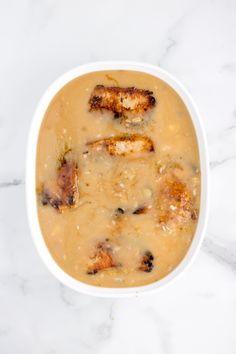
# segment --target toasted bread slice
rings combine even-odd
[[[151,152],[154,151],[154,145],[151,139],[145,136],[136,134],[134,135],[113,137],[99,140],[87,144],[98,151],[104,149],[112,156],[126,156],[135,153]]]
[[[193,204],[193,200],[192,195],[186,184],[180,181],[177,177],[173,176],[171,177],[167,177],[164,181],[160,193],[161,193],[158,202],[159,222],[162,224],[167,224],[172,221],[179,222],[177,221],[183,222],[190,219],[194,214]]]
[[[111,246],[106,242],[100,242],[97,246],[95,252],[91,258],[91,262],[88,266],[87,274],[95,274],[99,271],[114,267],[116,266],[116,264],[113,259],[112,250]]]
[[[49,204],[60,212],[67,208],[73,208],[77,207],[79,198],[78,181],[78,168],[77,164],[74,160],[68,161],[65,157],[62,163],[58,170],[57,176],[57,180],[56,180],[54,185],[48,190],[44,187],[42,201],[43,205]]]
[[[97,85],[94,89],[90,97],[89,102],[91,110],[100,110],[104,109],[113,112],[115,118],[123,117],[123,121],[129,121],[129,123],[138,123],[143,119],[139,118],[147,111],[154,107],[156,103],[156,100],[154,96],[152,91],[130,87],[125,88],[117,87],[105,87],[102,85]],[[132,118],[126,115],[131,113],[133,114]]]
[[[145,272],[151,272],[153,268],[154,265],[153,264],[154,257],[152,253],[150,251],[146,251],[142,257],[141,256],[141,260],[140,265],[138,269]]]

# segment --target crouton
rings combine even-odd
[[[114,267],[116,266],[116,264],[113,259],[112,250],[111,246],[106,242],[100,242],[97,246],[95,252],[92,256],[91,259],[91,263],[88,265],[87,274],[95,274],[99,271]]]
[[[130,87],[125,88],[117,87],[105,87],[102,85],[97,85],[94,89],[91,95],[89,100],[90,108],[92,111],[105,109],[114,113],[114,118],[120,118],[121,116],[123,122],[135,123],[140,123],[143,119],[142,115],[147,111],[154,107],[156,103],[156,100],[154,96],[152,91]]]
[[[192,218],[193,212],[193,199],[191,194],[186,184],[181,181],[177,178],[173,176],[172,178],[170,177],[166,178],[163,183],[158,200],[159,222],[162,224],[166,224],[171,221],[179,221],[183,222]]]
[[[103,139],[88,143],[88,145],[97,150],[97,151],[105,149],[110,155],[115,156],[126,156],[135,153],[150,152],[154,152],[154,145],[151,139],[145,136],[134,134],[136,135],[123,136],[119,136],[108,138]]]
[[[65,209],[70,208],[74,208],[78,206],[79,195],[78,184],[78,168],[77,163],[73,160],[68,160],[64,157],[63,161],[58,169],[57,175],[57,179],[51,188],[52,189],[43,188],[42,204],[45,205],[49,204],[54,208],[60,212],[61,212]]]
[[[154,266],[153,263],[154,258],[153,254],[149,251],[146,251],[142,257],[141,256],[141,260],[140,265],[138,269],[145,272],[151,272]]]

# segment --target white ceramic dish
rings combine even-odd
[[[208,179],[209,175],[208,170],[208,160],[206,139],[199,113],[190,95],[185,89],[174,77],[163,70],[157,67],[146,64],[133,62],[115,62],[98,62],[80,66],[66,73],[57,79],[46,91],[39,103],[33,118],[28,141],[26,176],[26,194],[28,217],[32,236],[37,249],[43,261],[54,276],[61,282],[71,288],[79,292],[97,296],[108,297],[117,297],[128,296],[147,293],[161,289],[172,282],[190,266],[199,249],[203,239],[207,221],[209,192]],[[67,83],[77,77],[87,73],[103,70],[129,70],[145,72],[163,80],[173,87],[183,100],[188,109],[194,125],[198,141],[200,155],[201,177],[201,194],[200,213],[197,228],[191,245],[186,255],[179,265],[168,275],[162,279],[149,285],[129,288],[103,288],[90,285],[81,282],[73,278],[63,271],[56,263],[49,252],[41,232],[37,214],[36,195],[35,191],[36,189],[36,153],[39,130],[47,108],[55,94]]]

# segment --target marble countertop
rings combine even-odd
[[[0,72],[0,288],[0,354],[7,354],[118,354],[122,353],[137,354],[149,353],[168,354],[234,354],[236,350],[236,218],[236,99],[236,2],[232,0],[175,0],[116,1],[36,0],[8,1],[0,0],[0,37],[1,49]],[[210,217],[204,242],[194,264],[181,278],[168,288],[156,294],[128,299],[101,299],[78,294],[60,284],[46,269],[38,255],[32,241],[26,217],[25,202],[25,157],[27,136],[35,106],[48,85],[62,73],[80,64],[100,60],[138,60],[158,65],[175,75],[191,92],[201,112],[208,138],[211,166],[211,204]]]

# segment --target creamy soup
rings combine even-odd
[[[175,91],[166,82],[145,73],[124,70],[93,72],[77,78],[68,83],[58,92],[49,105],[42,123],[38,140],[36,175],[38,214],[40,225],[45,242],[53,258],[66,273],[83,282],[102,287],[129,287],[149,284],[162,278],[172,271],[181,261],[188,250],[194,236],[199,212],[200,192],[200,175],[198,145],[192,121],[185,104]]]

